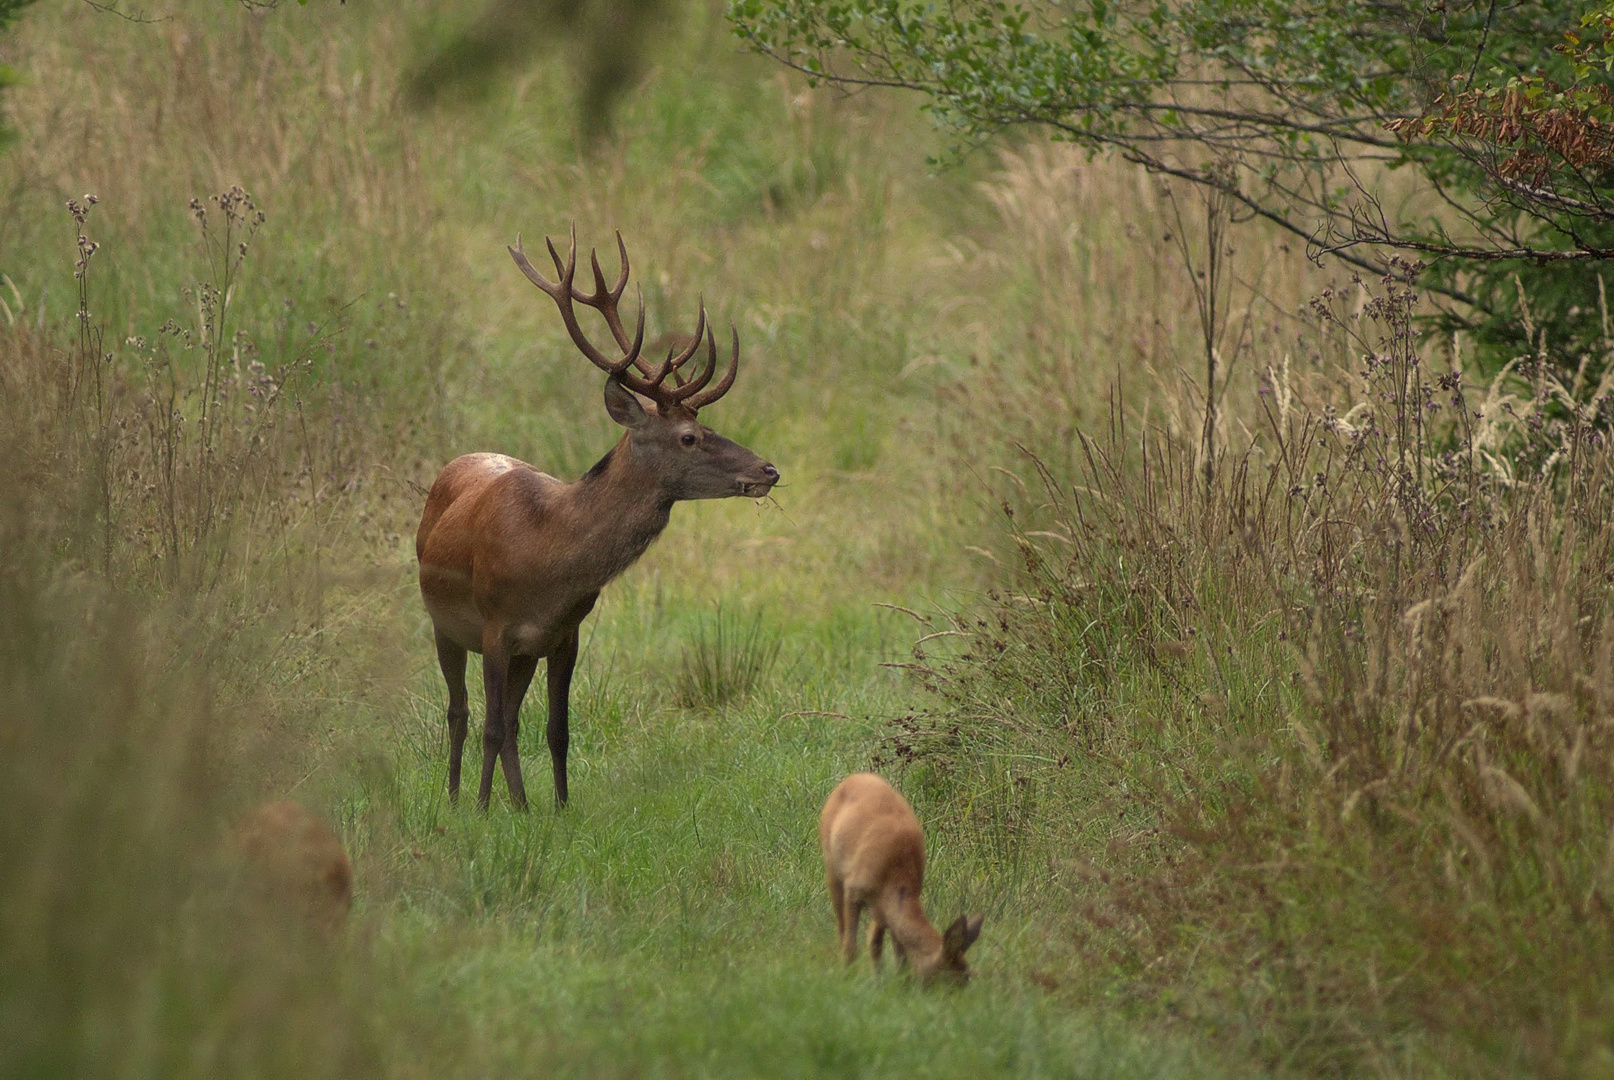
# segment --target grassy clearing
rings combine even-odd
[[[0,846],[0,1071],[20,1075],[1132,1075],[1596,1073],[1608,1062],[1608,1007],[1595,961],[1606,935],[1606,459],[1587,433],[1603,420],[1530,404],[1549,392],[1537,367],[1467,392],[1484,422],[1466,432],[1394,407],[1392,382],[1450,365],[1400,331],[1369,341],[1373,286],[1347,286],[1251,228],[1211,251],[1193,197],[1049,146],[998,147],[938,176],[921,165],[935,138],[901,101],[819,95],[732,49],[714,12],[677,11],[607,137],[583,150],[568,67],[541,60],[420,113],[399,104],[406,63],[473,17],[468,7],[354,2],[328,9],[178,5],[167,23],[132,24],[78,5],[32,11],[19,29],[0,229],[0,554],[9,619],[0,640],[5,820]],[[446,804],[445,698],[413,580],[412,536],[425,485],[455,453],[496,449],[577,476],[615,441],[598,382],[502,249],[575,222],[584,243],[624,231],[657,333],[690,322],[699,295],[741,328],[746,357],[737,387],[703,419],[780,465],[777,504],[684,504],[658,545],[607,593],[588,623],[573,696],[572,811],[478,815]],[[812,823],[835,780],[874,762],[898,776],[928,829],[932,913],[988,912],[967,992],[932,994],[837,965]],[[330,814],[356,859],[354,922],[336,947],[241,909],[224,838],[254,801],[291,794]],[[237,269],[220,231],[235,184],[265,213]],[[523,766],[543,804],[542,679],[523,711]],[[1203,326],[1190,282],[1218,258],[1224,320]],[[1220,362],[1208,497],[1203,420],[1206,339]],[[88,273],[79,295],[69,200],[88,193]],[[1483,458],[1480,482],[1440,455],[1456,447]],[[1296,314],[1333,283],[1333,321]],[[1429,466],[1428,482],[1402,483],[1401,460]]]

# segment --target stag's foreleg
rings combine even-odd
[[[578,630],[574,625],[567,635],[549,656],[547,670],[547,681],[549,709],[546,735],[552,761],[556,806],[564,806],[568,800],[567,777],[567,758],[569,746],[569,691],[578,651]]]
[[[447,720],[450,740],[449,777],[449,795],[451,803],[457,803],[460,784],[463,747],[467,737],[469,712],[465,676],[467,664],[467,650],[457,645],[439,631],[436,635],[436,647],[440,666],[448,688]]]

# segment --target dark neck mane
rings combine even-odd
[[[579,481],[588,481],[596,479],[605,473],[609,468],[613,458],[623,443],[619,442],[600,459],[581,477]]]
[[[591,522],[589,548],[594,565],[609,579],[627,568],[650,546],[667,525],[673,500],[662,490],[656,477],[646,472],[634,460],[629,436],[625,436],[572,486],[576,498],[594,510],[585,512],[584,519]]]

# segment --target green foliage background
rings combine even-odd
[[[736,0],[729,13],[744,41],[815,78],[913,89],[940,122],[968,141],[1022,126],[1233,193],[1246,213],[1280,223],[1320,251],[1378,272],[1393,248],[1434,262],[1424,286],[1447,296],[1437,326],[1466,330],[1493,372],[1544,330],[1573,357],[1602,351],[1599,269],[1612,251],[1606,159],[1587,165],[1548,149],[1544,177],[1508,178],[1505,159],[1518,151],[1543,149],[1528,136],[1478,137],[1458,126],[1412,125],[1467,89],[1520,87],[1584,126],[1594,144],[1606,147],[1611,113],[1608,68],[1574,58],[1604,39],[1606,7],[1575,0],[1523,4],[1256,0],[1042,4],[983,2],[943,6],[904,0]],[[1598,253],[1585,262],[1550,262],[1564,252]],[[1537,257],[1494,258],[1498,251],[1531,252]],[[1396,182],[1397,170],[1416,174],[1416,181]]]

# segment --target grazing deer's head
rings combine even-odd
[[[681,348],[674,346],[660,363],[653,365],[642,356],[646,310],[640,295],[635,333],[630,340],[617,309],[631,270],[621,234],[617,233],[621,270],[615,286],[607,286],[596,252],[590,256],[596,286],[590,295],[574,287],[577,249],[574,226],[568,257],[563,262],[551,240],[545,242],[560,278],[556,283],[544,279],[527,259],[519,241],[508,252],[529,280],[554,300],[575,346],[607,375],[604,400],[610,417],[628,431],[624,443],[637,468],[656,478],[666,497],[672,501],[766,495],[779,480],[778,470],[749,449],[722,436],[698,421],[698,410],[722,397],[734,383],[739,361],[739,338],[734,328],[731,358],[725,374],[714,384],[710,383],[718,365],[715,339],[702,302],[695,332]],[[578,322],[574,301],[596,309],[604,319],[622,354],[615,358],[605,355],[590,341]],[[701,372],[688,380],[681,369],[698,354],[704,337],[707,359]]]
[[[969,969],[964,954],[979,936],[984,920],[982,914],[969,917],[961,915],[950,924],[942,936],[941,947],[933,957],[922,958],[915,965],[915,972],[921,981],[962,985],[968,981]]]

